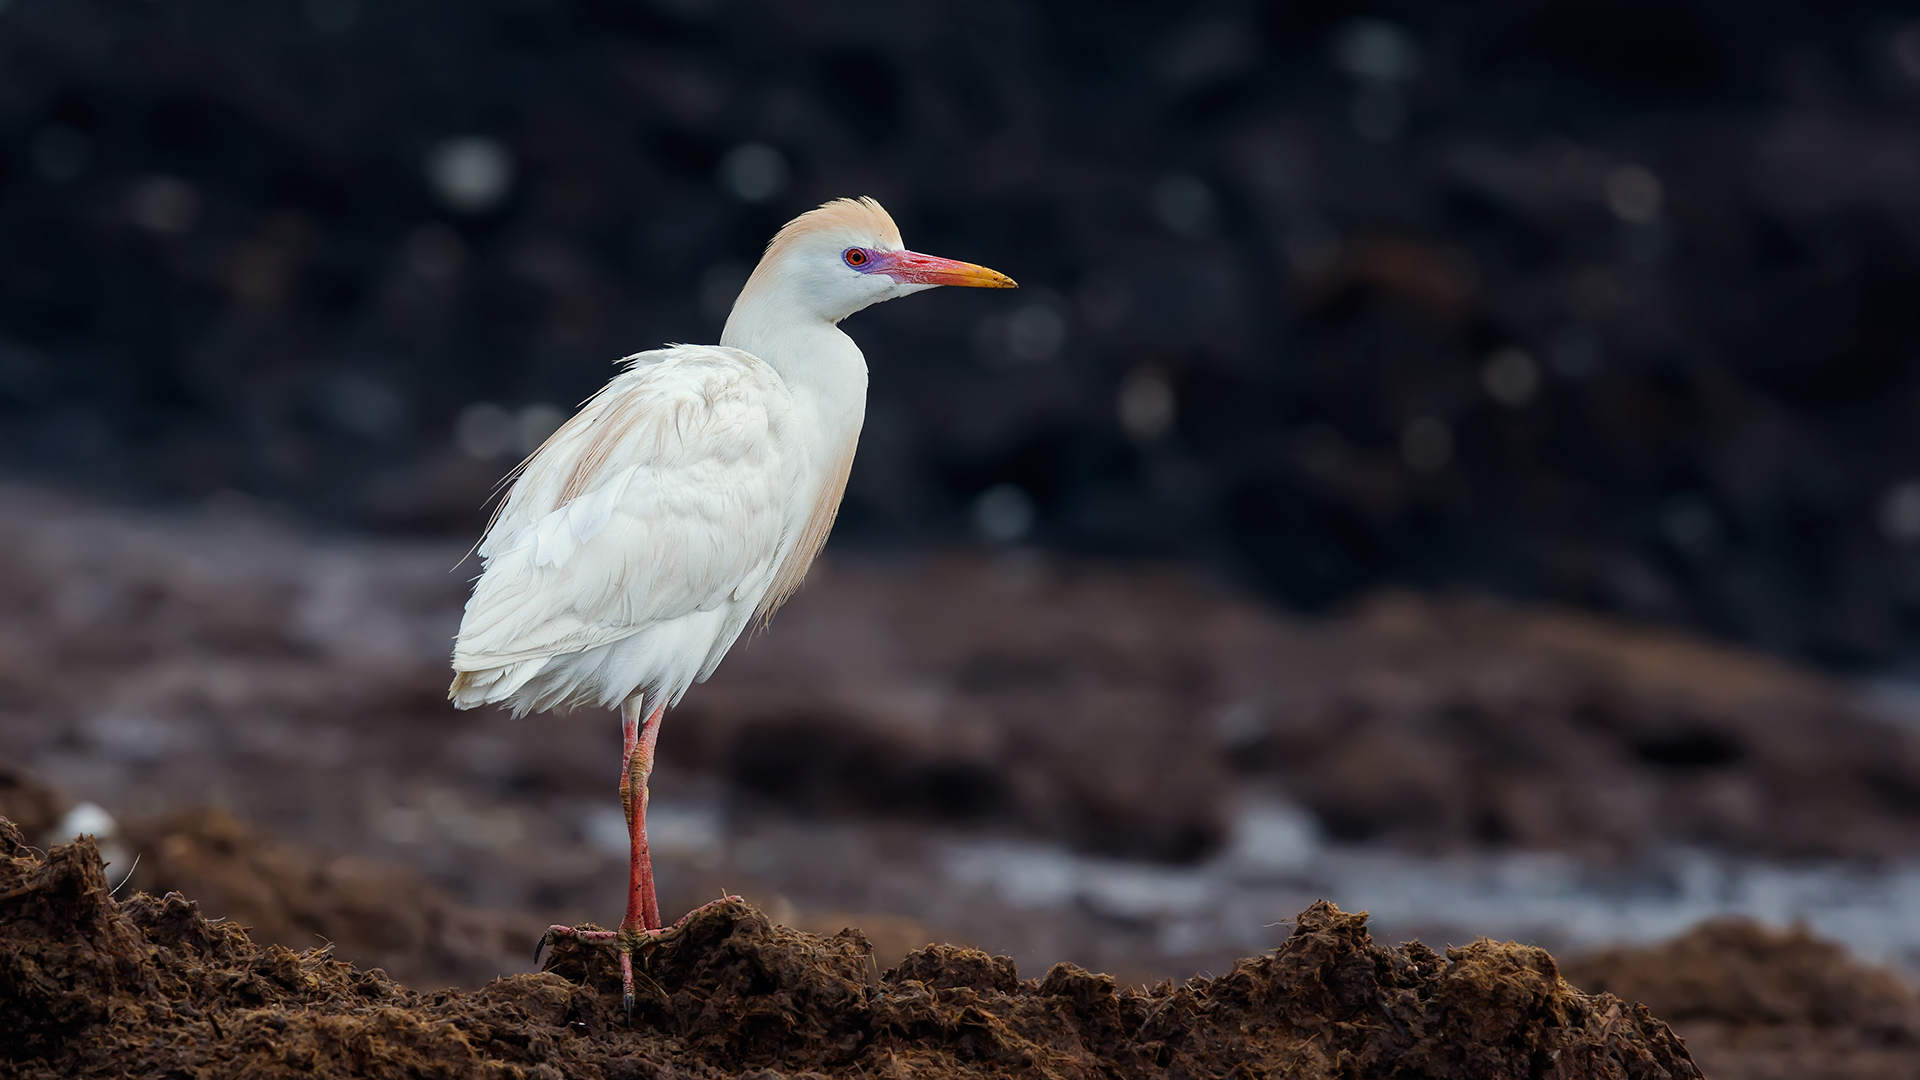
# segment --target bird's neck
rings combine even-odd
[[[868,375],[863,355],[853,340],[833,323],[805,310],[801,305],[784,303],[778,295],[744,296],[729,317],[719,344],[754,354],[776,370],[793,394],[819,412],[821,420],[843,437],[856,437],[863,418]]]

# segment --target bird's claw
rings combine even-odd
[[[620,966],[622,978],[623,998],[627,1019],[627,1026],[631,1028],[634,1003],[634,978],[632,966],[632,957],[634,946],[631,938],[623,934],[620,944]]]
[[[614,931],[575,928],[556,924],[543,933],[535,948],[535,962],[537,966],[548,945],[562,937],[581,941],[612,945],[618,953],[622,980],[623,1004],[628,1026],[631,1027],[635,1004],[633,962],[633,952],[663,936],[664,931],[627,927]]]
[[[622,940],[620,932],[585,929],[556,924],[547,929],[536,944],[534,955],[534,962],[537,968],[548,946],[563,937],[583,941],[619,944]]]

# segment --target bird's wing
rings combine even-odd
[[[531,456],[478,550],[486,567],[468,603],[455,647],[454,668],[474,671],[588,649],[623,639],[654,623],[733,601],[754,599],[770,579],[801,462],[790,432],[792,398],[770,366],[743,351],[718,347],[680,346],[641,354]]]

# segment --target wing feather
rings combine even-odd
[[[683,346],[636,355],[630,368],[594,396],[529,459],[479,549],[485,567],[464,613],[453,664],[460,673],[500,669],[620,641],[657,623],[717,608],[738,596],[756,595],[770,584],[788,515],[787,502],[804,465],[787,426],[793,407],[789,392],[770,367],[747,353],[725,348]]]

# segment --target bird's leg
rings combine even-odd
[[[648,796],[648,784],[665,703],[660,703],[641,721],[642,699],[637,696],[622,705],[623,768],[619,787],[630,838],[629,896],[625,915],[618,931],[584,930],[557,924],[549,927],[535,948],[536,966],[547,945],[557,938],[566,937],[581,941],[615,945],[619,952],[623,987],[623,1000],[630,1024],[634,1000],[632,952],[662,931],[646,834],[645,813]]]
[[[658,931],[661,926],[646,826],[646,812],[649,801],[649,784],[664,707],[662,702],[649,713],[637,732],[628,737],[626,771],[622,784],[623,801],[627,814],[630,842],[630,870],[628,904],[621,926],[622,932],[636,931],[647,932]]]
[[[534,961],[537,966],[546,947],[558,938],[613,945],[619,953],[623,988],[623,1001],[630,1025],[634,1001],[633,952],[649,943],[678,930],[696,915],[717,905],[738,901],[738,896],[726,896],[690,911],[669,928],[662,929],[646,831],[646,811],[649,798],[648,785],[665,704],[659,704],[641,720],[641,699],[637,696],[622,706],[623,736],[623,770],[620,785],[621,798],[628,825],[630,842],[630,872],[627,911],[618,931],[586,930],[560,925],[551,925],[536,947]]]

